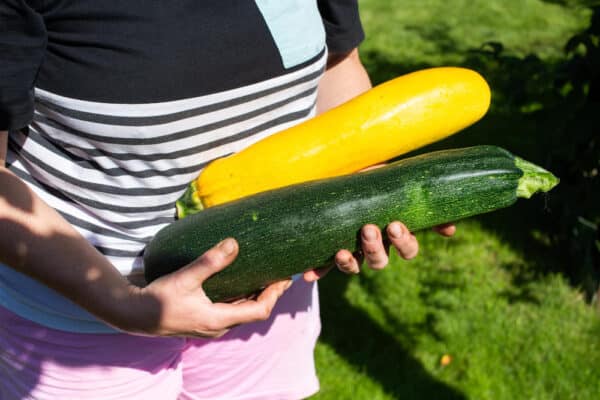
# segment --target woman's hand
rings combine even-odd
[[[368,224],[363,227],[361,231],[361,251],[355,254],[346,249],[339,250],[335,256],[335,263],[340,271],[350,274],[356,274],[360,272],[360,267],[364,260],[371,269],[378,270],[383,269],[388,263],[389,246],[392,246],[402,258],[408,260],[414,258],[418,253],[419,247],[418,242],[414,234],[410,232],[404,224],[398,221],[394,221],[387,226],[386,230],[388,241],[384,242],[382,234],[380,230],[376,225]],[[316,281],[325,275],[333,267],[311,270],[304,273],[304,279],[309,282]],[[456,228],[454,224],[445,224],[433,228],[433,230],[446,237],[452,236],[455,232]]]
[[[265,288],[256,299],[239,301],[235,303],[213,303],[206,295],[202,288],[203,282],[217,272],[223,269],[233,261],[238,253],[238,245],[234,239],[225,239],[186,267],[158,279],[144,288],[132,288],[132,294],[136,304],[136,313],[122,329],[133,333],[149,335],[173,336],[220,337],[235,325],[268,319],[278,299],[291,284],[291,280],[278,282]]]

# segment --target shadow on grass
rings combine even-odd
[[[411,353],[410,344],[402,344],[382,328],[365,312],[356,308],[345,299],[345,292],[350,278],[340,273],[333,272],[320,282],[321,304],[321,312],[323,327],[320,341],[329,345],[348,362],[362,370],[379,383],[385,392],[398,398],[421,399],[465,399],[464,394],[433,377]],[[393,317],[388,321],[396,321],[391,328],[394,332],[405,333],[406,338],[417,337],[415,330],[433,332],[434,320],[428,318],[422,326],[416,327],[403,326]],[[366,279],[362,281],[367,287],[370,280]],[[377,295],[371,298],[376,301]]]

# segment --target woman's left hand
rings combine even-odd
[[[375,225],[369,224],[364,226],[361,231],[361,251],[355,254],[346,249],[339,250],[336,254],[335,259],[335,263],[342,272],[353,274],[359,273],[363,260],[371,269],[378,270],[383,269],[388,263],[389,246],[394,247],[399,255],[404,259],[408,260],[414,258],[418,253],[419,247],[418,242],[414,234],[410,232],[404,224],[398,221],[394,221],[387,226],[386,231],[388,240],[384,242],[382,234],[379,228]],[[304,273],[304,279],[309,282],[315,281],[324,276],[332,267],[311,270]],[[447,237],[451,236],[455,233],[456,229],[454,224],[445,224],[432,229],[442,235]]]

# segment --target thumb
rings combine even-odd
[[[207,251],[191,263],[177,272],[180,280],[187,289],[194,289],[200,287],[204,281],[214,274],[220,271],[233,262],[238,253],[238,245],[235,239],[231,238],[227,238],[222,241]]]

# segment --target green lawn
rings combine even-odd
[[[316,353],[321,390],[313,399],[597,399],[600,392],[600,319],[594,307],[589,304],[589,287],[594,287],[584,267],[586,258],[573,258],[549,228],[563,220],[562,206],[570,201],[580,205],[585,215],[585,201],[571,198],[574,188],[567,178],[550,196],[521,201],[511,208],[458,223],[458,234],[448,240],[430,232],[419,232],[420,256],[409,262],[393,257],[391,265],[380,273],[367,272],[351,278],[334,272],[320,282],[323,329]],[[360,5],[367,37],[360,52],[375,83],[413,70],[438,65],[463,65],[479,70],[492,85],[493,101],[489,114],[474,126],[429,148],[442,148],[485,143],[498,144],[536,163],[552,167],[554,149],[565,147],[562,127],[574,116],[554,101],[548,81],[565,61],[564,45],[569,37],[588,26],[591,14],[586,8],[532,0],[425,0],[419,1],[361,0]],[[595,110],[581,127],[600,126]],[[452,358],[448,365],[440,363],[444,354]],[[574,231],[573,235],[584,235],[584,230]]]
[[[413,69],[421,65],[462,64],[469,50],[479,48],[483,43],[491,41],[501,42],[516,55],[534,53],[543,58],[561,57],[566,38],[587,24],[590,13],[584,8],[566,7],[538,0],[428,0],[414,1],[392,0],[361,0],[361,14],[367,37],[361,48],[370,67],[376,68],[377,59],[372,59],[368,55],[376,55],[387,61],[396,63],[404,69]]]

